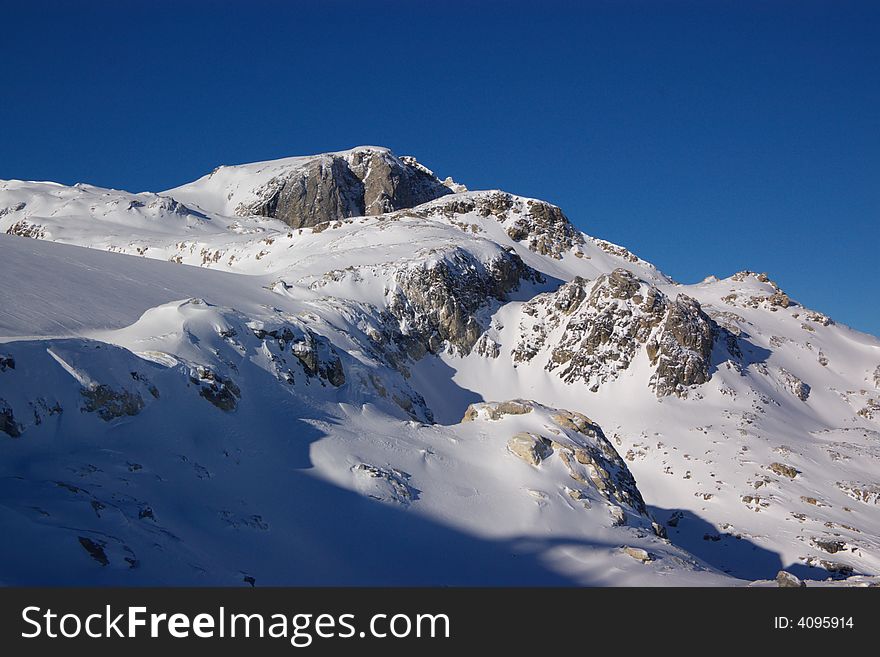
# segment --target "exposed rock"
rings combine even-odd
[[[41,225],[22,219],[11,226],[6,230],[6,234],[11,235],[35,239],[44,239],[47,235],[46,229]]]
[[[712,351],[717,338],[721,338],[731,356],[741,357],[736,335],[720,327],[704,313],[697,301],[682,295],[672,302],[657,288],[639,279],[630,271],[620,268],[591,282],[578,277],[551,293],[538,295],[523,306],[519,341],[511,352],[515,362],[531,361],[541,354],[546,354],[545,370],[556,371],[566,383],[583,382],[594,392],[626,370],[643,347],[656,370],[649,384],[659,397],[674,394],[685,397],[689,387],[705,383],[710,377]],[[549,340],[552,333],[555,343]]]
[[[292,354],[298,358],[309,375],[318,376],[326,380],[337,388],[344,385],[346,379],[340,357],[327,339],[306,329],[303,339],[294,341],[291,347]]]
[[[359,463],[352,468],[358,490],[363,494],[374,499],[385,502],[391,502],[407,506],[417,497],[418,491],[409,485],[410,475],[402,471],[391,468],[383,468],[365,463]]]
[[[0,398],[0,430],[12,438],[16,438],[22,436],[23,427],[15,419],[13,410],[6,401]]]
[[[643,563],[647,563],[653,561],[653,557],[645,549],[632,547],[628,546],[624,548],[624,553],[634,559]]]
[[[777,462],[773,462],[768,467],[770,470],[779,475],[794,479],[800,472],[792,466]]]
[[[550,440],[534,434],[523,432],[516,434],[507,441],[507,448],[511,453],[530,464],[537,466],[545,459],[552,455],[553,451]]]
[[[15,363],[14,359],[10,356],[0,355],[0,372],[5,372],[3,371],[15,369]]]
[[[880,388],[880,365],[878,365],[873,374],[873,379],[874,383],[877,388]]]
[[[847,547],[847,542],[833,539],[821,538],[813,538],[811,541],[813,545],[826,552],[832,554],[845,550]]]
[[[675,302],[671,303],[663,324],[658,335],[653,338],[647,347],[649,357],[656,370],[649,383],[659,397],[673,394],[685,397],[689,386],[702,384],[709,380],[710,357],[718,327],[702,310],[699,303],[694,299],[680,294]]]
[[[98,541],[85,537],[77,537],[80,544],[93,559],[103,566],[107,566],[110,563],[105,551],[106,543],[103,541]]]
[[[659,290],[640,281],[629,270],[617,269],[609,274],[600,276],[587,291],[581,292],[571,288],[585,285],[584,279],[577,279],[561,289],[548,300],[552,308],[563,316],[557,319],[551,316],[548,329],[552,330],[555,324],[565,323],[564,333],[550,352],[549,360],[545,368],[549,371],[559,370],[559,377],[569,383],[582,380],[595,392],[602,383],[617,378],[619,373],[627,368],[639,349],[648,339],[652,331],[661,321],[665,310],[666,298]],[[530,348],[516,347],[522,356],[527,356]]]
[[[583,414],[575,411],[561,410],[552,416],[552,420],[557,423],[560,427],[574,431],[592,437],[596,435],[597,431],[602,431],[592,420]]]
[[[221,410],[227,412],[234,411],[241,396],[241,392],[237,384],[230,379],[223,376],[204,366],[198,366],[196,370],[196,375],[191,377],[190,381],[199,386],[199,395]]]
[[[344,385],[346,381],[344,368],[339,354],[327,338],[317,334],[307,327],[299,324],[286,324],[270,329],[259,323],[250,328],[257,338],[273,345],[269,350],[273,355],[277,377],[290,383],[294,383],[295,379],[292,372],[287,368],[286,351],[298,360],[307,375],[318,377],[337,387]]]
[[[482,402],[469,405],[463,417],[462,422],[468,422],[473,421],[478,418],[481,413],[485,414],[488,419],[493,420],[498,420],[507,415],[520,415],[531,413],[534,407],[532,402],[525,400],[509,400],[501,402]]]
[[[311,227],[356,216],[375,215],[415,206],[451,193],[451,189],[438,180],[430,171],[411,158],[399,158],[384,149],[361,148],[344,155],[326,154],[314,158],[305,165],[272,179],[256,193],[259,200],[249,205],[242,205],[235,211],[240,215],[255,215],[276,218],[295,228]]]
[[[116,390],[105,384],[95,384],[80,391],[85,401],[82,410],[86,412],[96,412],[101,419],[108,421],[121,417],[137,415],[144,407],[144,402],[140,394],[124,389]]]
[[[500,345],[489,337],[485,332],[480,338],[474,347],[474,352],[481,356],[488,358],[497,358],[500,354]]]
[[[788,390],[799,399],[802,401],[806,401],[810,395],[811,387],[796,376],[784,368],[780,368],[779,372],[782,380]]]
[[[779,588],[801,588],[806,587],[806,583],[794,575],[784,570],[780,570],[776,577],[776,581]]]
[[[493,217],[504,227],[507,234],[514,241],[522,243],[531,251],[559,259],[567,252],[584,243],[583,235],[572,225],[559,207],[539,200],[522,198],[500,191],[462,193],[421,209],[416,214],[424,217],[440,215],[454,221],[459,215],[476,214],[482,217]]]
[[[837,481],[836,486],[850,497],[866,504],[880,504],[880,484],[872,483],[867,484],[853,481],[845,482]]]
[[[457,247],[437,254],[425,253],[411,266],[397,270],[394,277],[395,287],[387,293],[387,312],[397,320],[405,348],[412,358],[418,359],[426,353],[438,353],[446,345],[461,354],[468,354],[486,329],[475,316],[475,312],[491,300],[504,301],[510,291],[517,289],[523,280],[540,280],[540,275],[529,267],[514,253],[501,250],[489,261],[483,262],[467,250]]]

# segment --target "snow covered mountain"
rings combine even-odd
[[[804,579],[866,584],[880,576],[880,342],[795,302],[765,274],[745,272],[682,286],[624,248],[582,233],[552,204],[499,191],[472,191],[382,147],[360,149],[215,169],[197,181],[156,195],[42,182],[0,181],[0,449],[0,512],[7,537],[0,548],[0,582],[10,584],[469,584],[736,585],[774,578],[782,568]]]

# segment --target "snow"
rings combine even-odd
[[[263,584],[745,585],[787,569],[812,584],[832,576],[823,560],[851,567],[856,585],[880,574],[880,508],[871,492],[880,482],[880,404],[874,372],[880,363],[880,342],[795,303],[775,301],[778,288],[764,276],[747,273],[683,286],[618,246],[584,235],[583,244],[557,258],[539,254],[507,235],[508,219],[473,212],[450,217],[434,210],[453,200],[471,200],[494,192],[458,192],[411,210],[341,221],[319,232],[235,213],[266,182],[320,155],[219,168],[201,180],[158,194],[0,180],[0,229],[40,238],[0,235],[0,356],[15,363],[0,370],[0,422],[11,408],[21,436],[0,435],[0,519],[8,534],[0,550],[0,582],[8,584],[242,584],[246,575]],[[741,335],[743,364],[715,358],[711,379],[684,398],[656,396],[647,384],[653,371],[645,350],[595,393],[581,383],[567,384],[539,358],[517,364],[510,355],[524,332],[543,320],[523,313],[526,301],[578,276],[591,281],[621,266],[669,296],[692,295],[710,316]],[[499,356],[445,352],[407,363],[405,374],[383,360],[368,336],[401,275],[461,250],[486,264],[506,248],[544,276],[545,283],[524,283],[505,303],[489,300],[479,314]],[[508,439],[521,432],[553,437],[553,408],[582,412],[597,423],[630,468],[651,514],[668,532],[669,542],[655,535],[645,517],[617,527],[606,499],[589,486],[577,491],[558,451],[535,467],[508,451]],[[530,399],[539,405],[529,414],[461,422],[470,403]],[[346,376],[341,386],[307,370],[308,343],[329,363],[337,355]],[[404,407],[421,395],[437,423],[420,422]],[[234,381],[230,412],[209,401],[211,387],[229,391]],[[108,564],[103,566],[83,548],[83,537],[102,545]],[[836,540],[846,547],[830,555],[815,541]],[[794,479],[770,470],[772,462],[795,468]],[[289,339],[258,337],[289,329]],[[105,420],[89,404],[110,410]],[[107,401],[102,385],[119,396]]]

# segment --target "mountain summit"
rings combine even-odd
[[[554,204],[497,190],[473,191],[385,148],[367,146],[339,152],[219,168],[191,183],[160,193],[132,193],[84,185],[0,180],[0,256],[7,283],[0,292],[0,511],[8,536],[1,549],[0,581],[9,584],[658,584],[735,585],[773,579],[782,568],[804,579],[861,585],[880,576],[880,343],[798,303],[766,274],[747,271],[680,285],[627,249],[580,232]]]

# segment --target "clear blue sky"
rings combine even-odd
[[[486,2],[210,2],[15,2],[0,0],[3,27],[0,42],[0,178],[50,179],[66,183],[81,181],[135,191],[164,189],[198,177],[216,166],[376,143],[417,157],[442,176],[452,175],[472,188],[499,188],[556,202],[587,233],[626,245],[683,283],[748,268],[768,272],[795,298],[857,328],[880,335],[880,2],[744,2]]]

